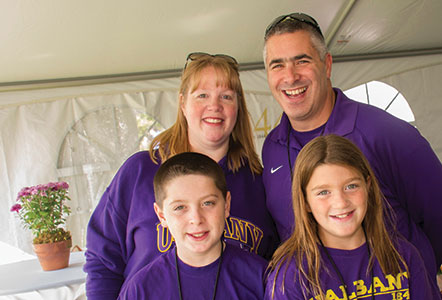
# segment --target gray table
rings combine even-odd
[[[71,252],[69,267],[63,269],[51,271],[43,271],[37,259],[33,259],[19,262],[2,265],[0,265],[0,295],[8,295],[27,292],[36,290],[52,288],[85,282],[86,276],[82,269],[85,262],[84,251],[79,252]]]

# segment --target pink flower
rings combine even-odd
[[[25,228],[30,229],[35,237],[39,237],[43,233],[54,234],[54,233],[64,229],[66,218],[70,213],[70,209],[65,202],[70,200],[67,189],[70,186],[64,182],[52,182],[45,184],[41,184],[34,186],[23,188],[19,191],[16,204],[9,209],[12,213],[16,212],[17,213],[16,217],[19,217]]]
[[[28,196],[30,195],[30,189],[29,187],[26,187],[22,188],[18,194],[17,201],[20,200],[21,197]]]
[[[49,183],[50,186],[51,184],[51,188],[53,188],[55,190],[63,190],[63,189],[67,190],[69,187],[68,183],[63,181],[61,182]]]
[[[30,190],[30,195],[37,195],[39,192],[39,187],[37,186],[33,187],[31,187]]]
[[[15,204],[11,207],[10,211],[13,212],[17,212],[17,214],[22,207],[20,204]]]
[[[56,184],[58,183],[51,182],[47,184],[46,185],[47,189],[52,189],[57,190],[58,185]]]
[[[59,188],[63,189],[67,189],[69,188],[69,184],[66,182],[59,182],[58,185],[59,183]]]

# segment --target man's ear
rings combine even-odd
[[[329,53],[327,53],[325,58],[325,62],[327,77],[329,79],[331,78],[332,66],[333,59],[331,54]]]
[[[156,202],[152,205],[154,206],[154,210],[158,218],[161,223],[161,225],[165,228],[167,228],[167,222],[164,216],[164,212],[163,211]]]
[[[226,195],[225,202],[225,218],[229,217],[230,213],[231,197],[231,193],[228,191]]]

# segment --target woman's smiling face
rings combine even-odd
[[[193,149],[199,149],[210,150],[214,148],[224,147],[228,148],[229,138],[236,123],[238,111],[238,101],[236,92],[226,86],[219,77],[223,75],[210,66],[202,70],[198,87],[193,91],[188,91],[186,95],[180,95],[181,101],[181,108],[188,124],[188,129],[189,141]]]

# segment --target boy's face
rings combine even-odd
[[[163,201],[163,207],[161,208],[155,203],[154,208],[163,227],[167,227],[174,238],[177,246],[178,255],[182,261],[193,266],[204,266],[214,261],[219,257],[221,244],[220,239],[223,234],[225,225],[225,218],[228,218],[230,207],[230,194],[229,192],[225,200],[221,192],[216,186],[212,178],[202,175],[184,175],[176,178],[167,183],[166,190],[166,197]]]

